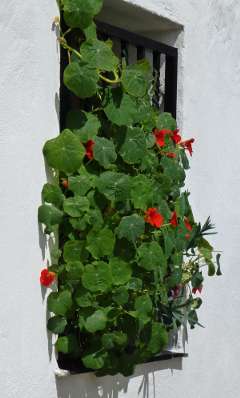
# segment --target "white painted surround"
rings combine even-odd
[[[92,374],[55,378],[54,370],[56,366],[54,355],[45,327],[46,319],[45,300],[38,281],[43,262],[37,220],[37,207],[40,201],[41,186],[47,180],[41,151],[44,141],[58,134],[59,55],[55,34],[51,29],[52,20],[58,11],[54,0],[0,0],[0,145],[0,251],[1,257],[0,300],[0,398],[174,398],[178,397],[189,398],[240,398],[239,385],[240,329],[240,249],[240,213],[239,208],[240,186],[240,139],[239,124],[240,102],[240,4],[238,0],[133,0],[129,1],[165,18],[159,21],[159,31],[156,16],[152,20],[147,17],[138,30],[171,43],[175,41],[180,48],[179,89],[179,111],[178,118],[185,137],[195,137],[194,153],[188,178],[188,185],[192,192],[191,201],[196,214],[202,222],[210,214],[220,233],[212,240],[216,248],[224,250],[223,263],[224,277],[206,281],[203,294],[204,304],[200,312],[200,321],[207,327],[189,332],[189,359],[167,361],[137,367],[135,375],[130,378],[118,376],[98,379]],[[184,32],[165,32],[174,28],[173,22],[184,27]],[[132,27],[138,21],[139,9],[129,22]],[[116,0],[108,0],[108,5],[119,7],[123,4]],[[119,10],[117,21],[124,20]]]

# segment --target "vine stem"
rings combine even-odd
[[[119,77],[115,75],[116,78],[113,80],[107,78],[99,73],[99,75],[100,79],[101,79],[106,82],[110,84],[116,84],[120,82],[121,81]]]
[[[58,40],[61,46],[65,49],[75,54],[78,58],[82,59],[82,55],[76,50],[68,45],[64,37],[62,36],[58,38]]]

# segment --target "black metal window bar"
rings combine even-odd
[[[122,58],[124,58],[127,64],[131,64],[141,59],[146,58],[149,62],[152,68],[154,85],[152,95],[152,101],[156,107],[160,108],[160,111],[169,112],[176,118],[177,104],[177,82],[178,60],[178,49],[159,42],[113,26],[105,23],[98,22],[97,26],[98,26],[99,35],[104,39],[110,38],[113,42],[113,48],[116,54]]]
[[[146,58],[152,67],[153,79],[153,84],[151,92],[151,102],[162,111],[169,112],[176,118],[177,102],[177,81],[178,59],[178,49],[159,42],[104,23],[98,22],[97,24],[99,37],[103,39],[112,39],[114,52],[123,59],[123,57],[128,65],[134,63],[138,60]],[[76,97],[67,90],[63,84],[63,71],[68,61],[66,50],[61,51],[61,66],[60,121],[61,128],[64,128],[64,123],[66,114],[71,105],[78,104]],[[79,361],[69,359],[60,353],[58,357],[58,362],[59,368],[68,370],[73,373],[83,373],[89,371],[79,364]],[[186,357],[186,354],[172,350],[174,343],[170,345],[170,349],[156,356],[149,362],[180,357]]]

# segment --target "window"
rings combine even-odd
[[[150,92],[150,99],[160,111],[170,112],[175,118],[177,111],[177,94],[178,72],[178,49],[141,35],[134,33],[122,28],[110,25],[109,23],[97,21],[97,25],[99,38],[106,40],[110,38],[113,42],[113,49],[127,65],[141,59],[147,58],[152,68],[153,82]],[[70,108],[79,106],[81,100],[77,98],[71,93],[61,83],[61,129],[65,128],[65,118],[67,113]],[[152,360],[166,359],[185,356],[183,348],[183,335],[172,335],[169,350],[154,358]],[[78,362],[72,359],[68,359],[60,354],[58,359],[59,367],[65,369],[75,372],[84,372],[84,368],[80,367]],[[66,51],[62,51],[62,69],[63,71],[68,61]]]

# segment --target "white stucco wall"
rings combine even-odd
[[[51,30],[51,21],[58,12],[54,0],[29,1],[15,0],[1,0],[0,9],[0,171],[1,175],[0,192],[0,242],[1,264],[0,293],[0,397],[5,398],[133,398],[141,397],[158,398],[192,397],[199,398],[239,398],[240,317],[239,310],[240,305],[239,284],[240,272],[239,263],[240,217],[238,202],[240,191],[239,170],[240,166],[238,121],[240,105],[240,24],[240,3],[236,0],[131,0],[135,3],[184,25],[184,47],[182,51],[183,72],[182,79],[181,123],[186,137],[195,136],[196,142],[188,183],[191,188],[193,208],[202,222],[210,213],[219,233],[213,240],[216,248],[224,250],[223,265],[224,277],[208,280],[205,284],[203,296],[205,302],[200,313],[201,321],[207,327],[189,332],[189,358],[183,360],[182,367],[179,361],[170,361],[138,367],[134,376],[130,378],[119,377],[98,379],[91,375],[74,376],[55,380],[54,371],[55,363],[49,359],[50,348],[45,327],[45,308],[38,280],[42,262],[37,221],[37,207],[39,203],[41,187],[46,178],[41,151],[43,142],[58,133],[57,96],[59,85],[57,48],[55,34]]]

